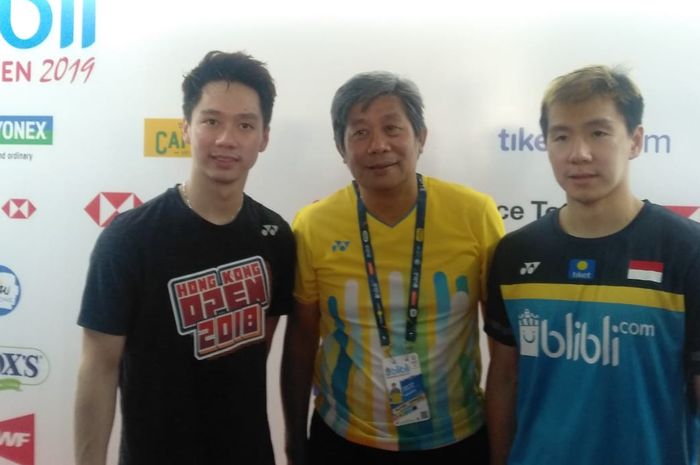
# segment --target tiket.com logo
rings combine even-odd
[[[26,219],[30,217],[37,210],[31,201],[27,199],[9,199],[2,207],[2,211],[9,217],[13,219]]]
[[[263,339],[265,334],[264,321],[264,311],[268,308],[270,299],[268,270],[262,257],[257,256],[186,276],[175,278],[169,281],[168,288],[179,334],[184,335],[192,334],[194,338],[194,354],[197,359],[204,359],[232,351],[250,343]]]
[[[53,116],[16,116],[0,115],[0,144],[7,145],[52,145],[53,141]]]
[[[564,358],[569,361],[580,361],[590,364],[600,363],[604,366],[618,366],[620,362],[620,335],[644,337],[655,337],[655,325],[624,321],[619,323],[613,324],[610,316],[605,316],[599,324],[578,321],[574,320],[572,312],[565,315],[564,327],[558,331],[551,328],[548,320],[544,319],[533,313],[529,309],[525,309],[518,317],[519,327],[519,347],[521,356],[534,357]]]
[[[134,193],[112,192],[101,192],[93,198],[89,204],[84,209],[93,220],[101,227],[105,227],[111,223],[118,214],[136,207],[143,203]]]
[[[34,465],[35,461],[35,436],[34,415],[32,414],[4,421],[0,421],[0,457],[11,461],[20,465]]]
[[[40,350],[32,348],[0,347],[0,391],[7,390],[11,390],[20,391],[22,385],[38,385],[44,382],[48,376],[49,372],[49,366],[47,358],[44,353]]]
[[[16,308],[20,300],[21,294],[21,286],[18,278],[10,268],[0,265],[0,316],[8,314]]]
[[[279,226],[275,225],[263,225],[262,227],[261,234],[264,236],[275,236],[279,228]]]
[[[569,262],[568,274],[567,275],[569,279],[588,280],[593,280],[595,277],[596,261],[591,259],[571,259]]]
[[[510,131],[504,127],[498,134],[499,147],[502,152],[546,152],[546,142],[544,136],[540,133],[534,133],[528,132],[525,128],[521,127],[516,131]],[[671,136],[663,134],[659,135],[650,133],[644,135],[643,153],[670,153],[671,149]]]
[[[350,241],[346,240],[345,241],[337,240],[333,242],[332,247],[331,247],[333,252],[339,251],[343,252],[346,251],[350,243]]]
[[[144,119],[144,156],[149,157],[162,157],[166,158],[181,157],[191,157],[190,147],[184,140],[182,136],[182,120],[174,118],[162,119]]]
[[[680,215],[688,218],[695,221],[700,222],[700,206],[664,206],[668,209]]]

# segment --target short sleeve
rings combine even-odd
[[[488,277],[495,249],[499,241],[504,235],[504,226],[503,221],[492,198],[487,196],[483,208],[481,233],[482,237],[483,250],[480,267],[481,271],[480,280],[481,293],[484,301],[488,301]]]
[[[486,303],[486,307],[484,329],[487,334],[496,340],[506,345],[515,346],[515,341],[512,328],[506,312],[505,305],[501,291],[501,284],[502,282],[500,270],[503,265],[504,255],[503,251],[505,243],[501,241],[496,248],[494,253],[493,260],[488,277],[487,286],[488,299]]]
[[[295,241],[291,229],[285,221],[281,221],[280,234],[276,244],[277,249],[273,275],[275,278],[273,282],[273,291],[272,304],[268,312],[268,316],[278,316],[290,313],[293,307],[293,299],[292,295],[294,283],[295,263]]]
[[[296,243],[296,256],[294,294],[295,299],[302,303],[310,303],[317,302],[319,299],[317,278],[314,266],[311,244],[313,240],[311,236],[311,227],[308,215],[306,209],[302,209],[296,216],[292,224],[292,228]]]
[[[125,335],[128,331],[131,314],[136,305],[136,284],[138,280],[137,250],[129,235],[115,221],[102,232],[96,242],[90,257],[88,270],[78,321],[79,325],[92,330],[115,335]]]

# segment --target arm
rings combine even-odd
[[[76,465],[102,465],[106,463],[107,448],[114,418],[119,371],[119,367],[125,340],[125,336],[115,336],[84,329],[83,335],[81,361],[78,378],[74,417],[74,441]]]
[[[318,302],[308,304],[297,303],[295,310],[288,316],[282,361],[281,378],[282,384],[281,388],[286,430],[286,450],[290,465],[302,465],[306,463],[307,457],[306,447],[308,415],[315,356],[318,349],[319,336],[320,311]]]
[[[489,367],[486,388],[486,414],[491,452],[491,465],[506,465],[516,428],[515,416],[517,385],[517,371],[518,355],[516,347],[506,345],[492,339],[491,361]]]

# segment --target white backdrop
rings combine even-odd
[[[329,115],[330,100],[336,88],[356,72],[384,69],[412,78],[424,94],[429,135],[418,169],[424,173],[472,186],[492,195],[501,207],[508,231],[523,225],[564,200],[537,140],[540,97],[547,83],[556,76],[588,64],[627,65],[646,98],[647,150],[632,165],[633,188],[638,196],[669,206],[685,206],[684,213],[699,218],[700,198],[697,126],[700,121],[699,15],[668,2],[646,10],[632,2],[594,2],[566,8],[544,1],[463,6],[458,10],[439,0],[383,2],[364,0],[342,3],[280,0],[263,2],[200,0],[193,2],[114,0],[0,0],[0,464],[64,465],[72,463],[72,411],[81,333],[75,323],[90,251],[103,223],[114,210],[107,198],[128,209],[136,197],[144,202],[187,177],[190,161],[185,157],[144,156],[146,146],[170,140],[169,126],[156,120],[154,129],[144,130],[147,119],[180,118],[182,76],[210,49],[243,50],[268,63],[278,87],[270,143],[249,178],[247,192],[291,221],[298,208],[341,187],[351,179],[334,148]],[[284,464],[278,388],[279,339],[269,365],[271,421],[279,464]],[[123,193],[103,196],[97,223],[85,209],[99,193]],[[30,129],[16,138],[16,127]],[[110,464],[117,463],[112,446]]]

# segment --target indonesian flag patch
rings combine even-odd
[[[656,282],[657,284],[662,282],[664,264],[662,262],[652,261],[630,260],[629,265],[627,278],[631,279]]]

